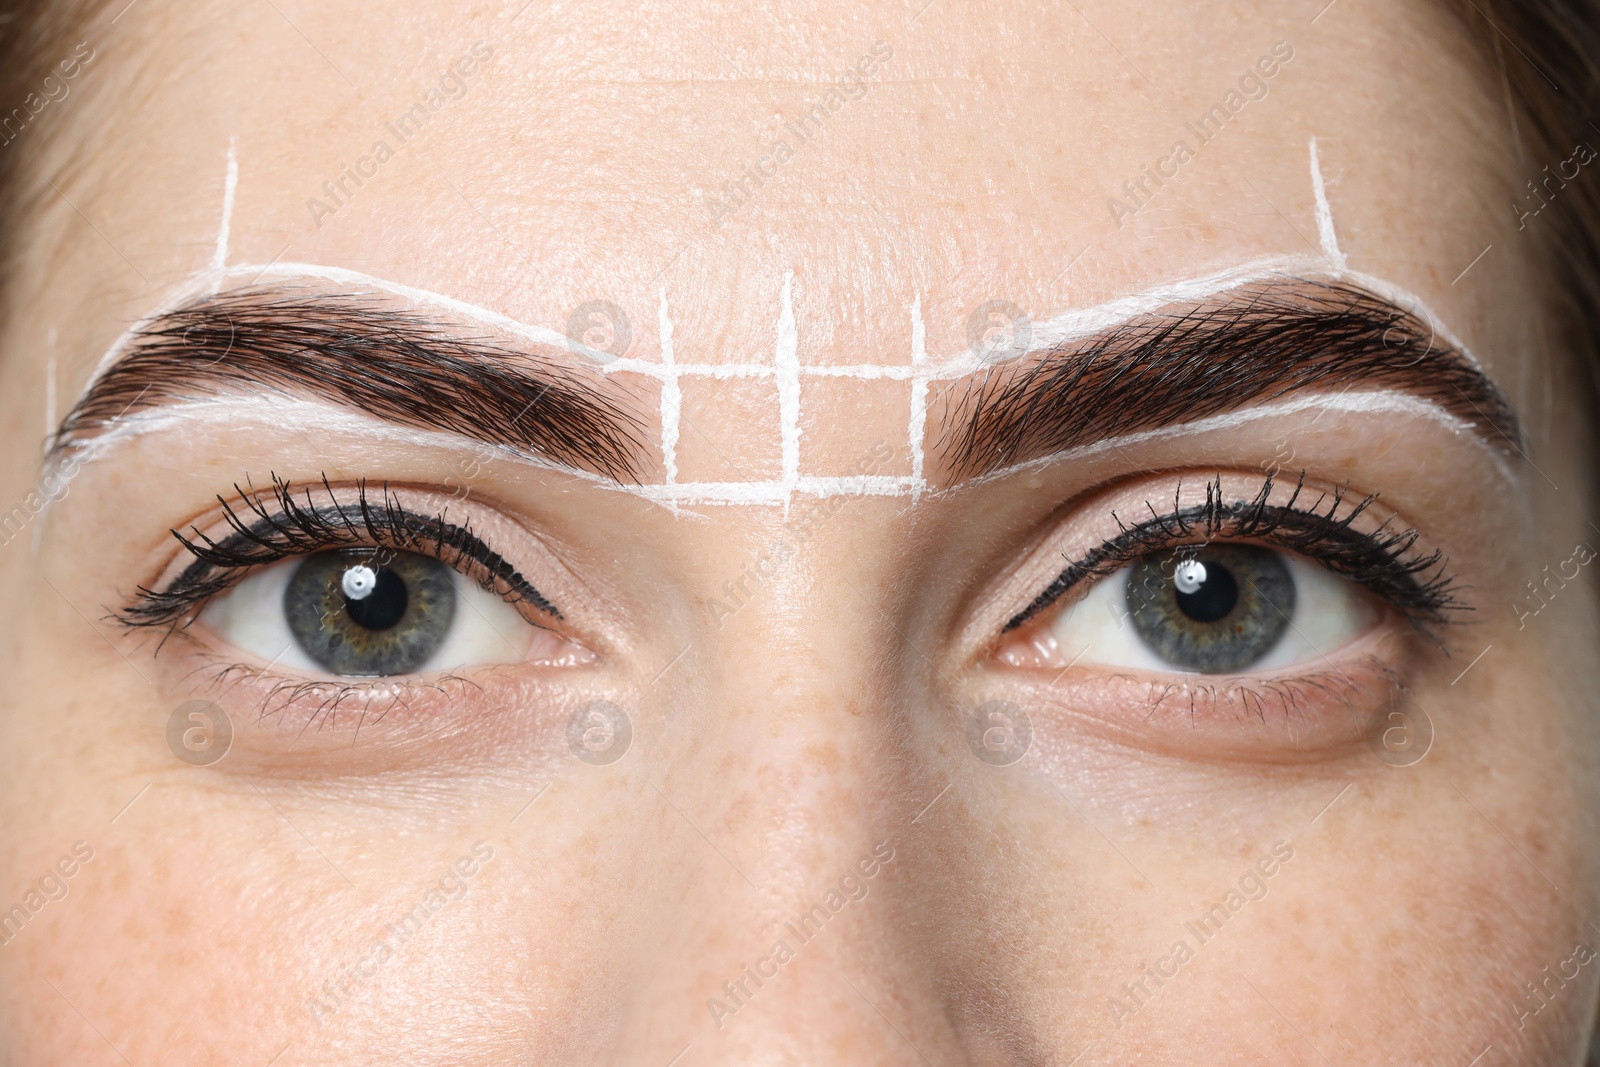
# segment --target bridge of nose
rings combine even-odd
[[[927,715],[931,698],[890,677],[909,654],[895,597],[904,561],[890,548],[904,519],[889,501],[795,503],[786,519],[771,516],[710,572],[727,571],[721,607],[709,608],[692,671],[698,674],[677,726],[663,725],[664,747],[641,801],[657,809],[652,819],[672,841],[670,905],[637,947],[630,1040],[675,1033],[697,1063],[919,1063],[906,1035],[933,1049],[950,1040],[934,979],[903,905],[906,848],[931,778],[949,776],[911,749],[906,717]]]

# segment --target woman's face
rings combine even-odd
[[[41,197],[21,223],[4,336],[4,715],[0,719],[0,1018],[9,1062],[95,1064],[1577,1063],[1597,1001],[1594,640],[1585,407],[1536,256],[1541,203],[1591,176],[1588,132],[1563,159],[1518,158],[1498,79],[1449,16],[1426,3],[819,5],[802,13],[627,4],[184,5],[144,0],[73,35],[11,145]],[[42,476],[37,445],[68,420]]]

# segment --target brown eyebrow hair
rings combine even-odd
[[[452,433],[488,443],[530,450],[564,464],[636,484],[648,450],[641,421],[629,410],[627,394],[597,373],[573,367],[551,354],[457,333],[454,328],[409,308],[388,305],[368,294],[315,292],[277,286],[229,290],[163,313],[135,330],[125,353],[95,381],[63,421],[52,443],[52,452],[91,438],[119,417],[161,405],[218,393],[271,391],[327,399],[397,424]]]
[[[1206,302],[1154,313],[992,370],[972,380],[954,399],[943,421],[940,445],[951,473],[963,477],[980,475],[1086,443],[1239,410],[1296,392],[1345,390],[1359,386],[1395,389],[1432,401],[1475,426],[1492,444],[1521,453],[1522,433],[1512,409],[1496,385],[1471,361],[1416,315],[1358,285],[1287,277],[1223,293]]]

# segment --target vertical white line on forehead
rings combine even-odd
[[[919,497],[927,491],[925,460],[928,382],[962,379],[984,368],[969,350],[938,360],[929,360],[919,292],[912,303],[912,349],[910,363],[846,365],[800,363],[792,292],[793,270],[784,276],[773,363],[757,364],[704,364],[679,362],[675,357],[672,321],[664,287],[657,312],[662,354],[659,360],[619,359],[591,367],[601,374],[635,373],[661,381],[662,443],[667,480],[659,485],[607,486],[673,507],[688,504],[760,504],[789,506],[795,494],[823,497],[838,495]],[[909,381],[912,386],[908,436],[913,456],[910,476],[803,477],[800,472],[801,380],[806,376]],[[681,378],[773,378],[779,391],[782,474],[777,480],[747,482],[678,482],[676,448],[681,435]],[[1034,326],[1034,353],[1101,331],[1171,305],[1208,299],[1230,290],[1289,277],[1311,279],[1330,275],[1328,257],[1299,256],[1259,258],[1209,275],[1172,282],[1094,307],[1072,310]],[[302,263],[243,264],[201,271],[143,322],[211,291],[229,277],[246,276],[251,280],[320,278],[345,287],[389,293],[419,305],[435,307],[543,345],[567,347],[569,338],[556,330],[522,323],[504,314],[451,297],[342,268]],[[1444,327],[1417,295],[1383,279],[1345,270],[1333,276],[1361,286],[1428,321],[1439,335],[1477,366],[1468,348]],[[118,359],[136,335],[137,325],[117,339],[103,357],[90,384]],[[162,425],[146,419],[140,432]]]
[[[1315,210],[1320,242],[1334,269],[1341,272],[1347,269],[1347,261],[1339,247],[1330,206],[1326,196],[1324,180],[1320,165],[1316,136],[1311,136],[1309,145],[1310,167],[1312,184],[1316,206]]]
[[[663,376],[660,393],[661,443],[666,484],[676,484],[678,475],[676,451],[679,438],[681,413],[681,386],[677,373],[668,373]],[[660,357],[663,368],[676,368],[673,344],[673,325],[670,318],[665,286],[661,288],[658,319]]]
[[[217,274],[216,286],[220,287],[221,278],[227,263],[231,232],[231,225],[238,179],[238,168],[235,139],[230,136],[225,174],[224,193],[219,229],[210,269]]]
[[[924,476],[924,446],[928,384],[924,325],[919,291],[915,297],[911,309],[911,362],[913,373],[911,384],[909,436],[911,454],[911,492],[913,501],[917,500],[926,487]]]
[[[781,292],[781,308],[776,330],[775,365],[780,415],[782,458],[782,482],[785,488],[785,505],[799,482],[800,404],[800,367],[798,357],[798,338],[792,298],[793,270],[786,272]]]

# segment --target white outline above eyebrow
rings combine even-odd
[[[383,279],[350,269],[310,263],[245,264],[197,272],[175,287],[163,301],[115,339],[97,364],[79,394],[80,398],[116,363],[143,325],[198,298],[213,294],[228,278],[245,277],[253,284],[269,280],[304,278],[324,280],[341,286],[381,292],[401,297],[413,303],[449,311],[462,318],[489,326],[537,344],[567,347],[570,340],[560,331],[524,323],[502,313],[442,294]]]
[[[1481,371],[1481,363],[1416,294],[1382,278],[1358,272],[1332,270],[1322,256],[1264,256],[1216,272],[1170,282],[1088,308],[1067,311],[1033,325],[1034,354],[1063,343],[1088,336],[1170,305],[1201,300],[1235,289],[1288,276],[1308,280],[1333,278],[1351,281],[1428,322],[1447,342]],[[162,302],[112,342],[81,391],[80,396],[117,361],[141,325],[210,292],[213,283],[233,277],[249,277],[251,284],[271,279],[319,279],[343,286],[378,291],[443,310],[539,344],[567,347],[570,339],[556,329],[524,323],[500,312],[449,296],[335,266],[289,262],[265,264],[242,264],[193,274]],[[800,375],[903,380],[947,380],[963,378],[984,366],[969,350],[939,361],[911,360],[905,363],[847,365],[798,364]],[[594,367],[604,374],[633,372],[655,377],[671,375],[722,378],[777,376],[775,364],[708,364],[617,359]]]
[[[1416,295],[1383,279],[1348,271],[1332,271],[1322,257],[1267,256],[1202,276],[1174,281],[1092,307],[1065,312],[1034,327],[1034,352],[1041,352],[1177,304],[1200,301],[1252,285],[1291,278],[1309,280],[1331,277],[1353,282],[1421,318],[1475,367],[1479,363]],[[263,265],[239,265],[193,276],[143,322],[211,291],[210,284],[233,277],[248,277],[252,283],[268,279],[313,279],[399,296],[415,304],[437,308],[539,344],[568,347],[568,337],[555,330],[520,322],[505,314],[455,298],[343,268],[306,263],[279,263]],[[798,448],[793,469],[787,464],[783,477],[771,482],[715,482],[625,486],[608,484],[604,487],[628,492],[676,510],[682,505],[755,504],[787,505],[794,492],[815,496],[852,495],[921,496],[927,487],[915,472],[910,476],[809,477],[800,472]],[[802,363],[796,350],[786,375],[911,381],[914,395],[930,381],[961,379],[985,368],[970,350],[940,362],[927,360],[920,325],[921,294],[914,301],[913,346],[907,363],[846,366]],[[664,359],[658,363],[629,358],[591,366],[602,374],[633,372],[675,383],[684,376],[780,378],[779,364],[729,365],[683,363],[671,357],[671,325],[663,289],[659,316]],[[90,385],[117,361],[135,335],[138,325],[119,336],[101,359]],[[1256,408],[1218,418],[1244,419],[1271,408]],[[780,317],[778,345],[781,350],[786,337]],[[913,437],[917,420],[913,414],[907,437]],[[1148,433],[1184,431],[1181,426]],[[664,408],[672,406],[664,391]]]

